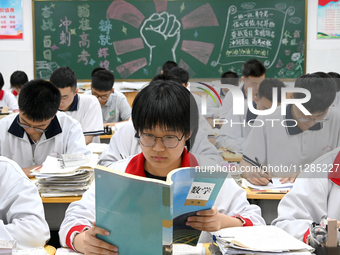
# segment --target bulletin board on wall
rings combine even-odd
[[[114,72],[116,79],[133,80],[143,80],[150,79],[160,71],[163,63],[168,60],[173,60],[189,72],[191,78],[219,78],[223,72],[230,70],[241,75],[242,63],[251,58],[256,58],[262,61],[267,69],[266,77],[286,79],[299,77],[305,72],[306,24],[306,0],[285,0],[279,1],[265,0],[243,1],[236,0],[154,1],[90,0],[86,1],[70,0],[51,1],[45,0],[33,0],[34,64],[36,78],[48,79],[53,71],[60,66],[68,66],[75,71],[79,80],[89,80],[93,69],[100,66]]]

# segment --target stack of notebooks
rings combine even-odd
[[[289,254],[310,255],[315,249],[299,240],[298,240],[283,230],[274,226],[256,226],[252,227],[243,227],[227,228],[216,232],[212,232],[213,238],[216,243],[219,247],[222,254],[259,254],[274,255],[279,253],[282,254]]]
[[[32,170],[32,174],[36,177],[37,181],[36,184],[40,193],[41,197],[52,197],[75,196],[81,196],[90,186],[94,177],[94,168],[97,164],[98,158],[97,154],[87,156],[80,154],[75,155],[64,155],[63,159],[48,156],[42,166]]]

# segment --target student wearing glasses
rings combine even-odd
[[[30,174],[30,170],[42,164],[45,160],[47,156],[61,157],[62,154],[92,154],[86,147],[85,140],[79,122],[66,115],[67,114],[58,111],[61,99],[61,95],[57,87],[48,81],[40,80],[32,80],[22,87],[19,99],[19,113],[10,115],[0,120],[0,155],[5,156],[15,161],[23,170],[28,177]]]
[[[244,177],[254,184],[261,185],[267,185],[272,176],[282,177],[281,182],[283,183],[289,181],[293,182],[302,168],[324,154],[332,150],[340,145],[340,113],[338,109],[330,107],[335,98],[336,90],[336,85],[334,80],[328,74],[321,72],[303,75],[296,80],[295,87],[306,89],[311,93],[311,97],[309,101],[302,104],[312,115],[306,115],[295,105],[286,105],[286,115],[281,115],[281,107],[278,107],[274,113],[268,116],[258,116],[256,120],[262,120],[264,124],[262,127],[253,127],[243,148],[243,158],[240,165]],[[259,162],[268,167],[267,172],[251,167],[258,166]],[[306,94],[300,93],[293,93],[292,98],[304,98]],[[270,167],[276,167],[276,170]],[[255,171],[248,171],[251,169]]]
[[[113,73],[103,68],[95,68],[92,72],[92,76],[91,90],[84,93],[86,95],[94,95],[98,100],[101,106],[102,111],[103,123],[111,123],[125,121],[129,119],[131,114],[131,108],[124,94],[120,92],[114,90],[114,77]]]
[[[86,144],[93,142],[101,142],[99,137],[103,132],[103,122],[101,113],[101,109],[100,105],[95,97],[88,95],[79,95],[77,85],[77,78],[75,73],[68,67],[58,67],[51,75],[50,80],[59,90],[62,96],[61,102],[59,108],[60,111],[64,111],[65,113],[78,121],[81,125],[83,134],[85,135]]]
[[[140,142],[142,152],[138,154],[112,164],[110,168],[143,177],[164,180],[169,172],[180,167],[216,165],[217,163],[203,156],[191,154],[189,151],[194,140],[198,129],[198,111],[197,106],[189,91],[178,83],[170,80],[154,80],[136,96],[132,109],[132,122]],[[118,254],[120,248],[97,239],[96,234],[109,235],[106,230],[95,226],[95,188],[93,183],[90,188],[83,196],[81,200],[72,203],[66,211],[65,218],[60,228],[59,235],[62,246],[67,246],[79,252],[87,254],[95,253],[100,254]],[[213,231],[228,227],[259,225],[265,223],[260,215],[260,209],[254,205],[249,205],[244,190],[238,186],[232,178],[227,177],[212,209],[203,211],[200,215],[189,217],[186,224],[202,231]],[[212,240],[208,233],[202,232],[199,242],[207,242]]]

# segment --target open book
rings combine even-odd
[[[201,232],[185,225],[187,217],[194,215],[197,211],[211,209],[228,173],[220,173],[214,176],[209,173],[196,172],[194,168],[181,168],[171,171],[167,177],[167,182],[128,174],[100,166],[96,166],[95,170],[96,196],[96,225],[110,231],[110,236],[97,235],[100,239],[118,246],[120,254],[140,254],[141,250],[143,254],[171,254],[172,244],[177,242],[184,243],[196,244]]]

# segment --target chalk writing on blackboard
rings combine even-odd
[[[285,30],[287,16],[292,16],[295,12],[295,8],[291,6],[288,8],[283,4],[276,5],[276,8],[255,8],[256,4],[254,3],[247,4],[243,4],[240,9],[233,5],[228,8],[225,30],[221,45],[220,52],[216,61],[212,61],[211,64],[213,67],[219,65],[232,65],[237,63],[241,63],[250,58],[257,58],[262,60],[267,68],[270,68],[274,63],[279,53]],[[279,17],[280,22],[274,22],[274,16],[277,20]],[[278,25],[280,33],[276,33]],[[279,45],[274,48],[273,45]]]
[[[66,1],[34,0],[35,22],[35,77],[48,79],[51,72],[58,66],[69,66],[76,72],[79,79],[89,79],[93,68],[99,66],[115,72],[116,79],[149,79],[161,71],[161,66],[165,60],[173,60],[189,72],[191,78],[217,78],[224,72],[230,70],[241,74],[242,63],[251,58],[257,58],[263,61],[268,71],[268,76],[282,78],[295,78],[303,73],[304,59],[304,13],[305,7],[304,0],[284,0],[275,4],[271,0],[235,1],[212,1],[206,0],[180,1],[95,0],[82,1],[72,0]]]

